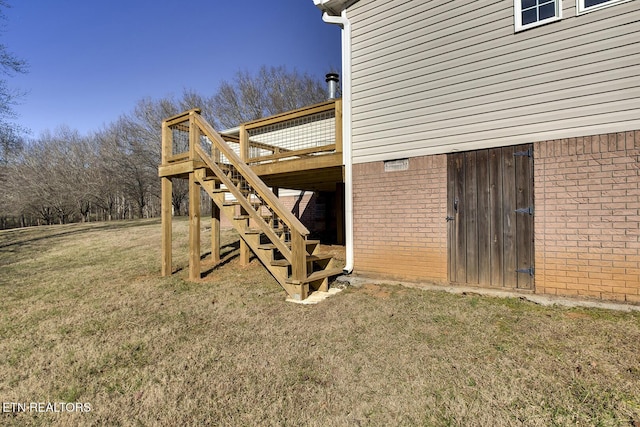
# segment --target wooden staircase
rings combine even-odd
[[[196,132],[188,138],[194,142],[193,152],[195,156],[194,160],[205,166],[193,170],[194,178],[210,196],[222,214],[230,221],[251,250],[291,297],[296,300],[303,300],[313,291],[327,291],[330,277],[341,274],[342,270],[330,255],[324,255],[319,252],[320,241],[308,239],[310,232],[282,203],[278,198],[210,125],[198,114],[191,114],[190,119],[189,132]]]

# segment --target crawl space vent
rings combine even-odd
[[[409,164],[409,159],[400,159],[396,160],[384,161],[384,172],[404,171],[408,170]]]

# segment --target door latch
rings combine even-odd
[[[535,271],[534,267],[528,267],[530,268],[517,269],[516,272],[519,273],[525,273],[529,275],[530,277],[534,277],[535,273]]]
[[[452,221],[455,219],[455,218],[451,216],[447,216],[446,219],[447,222]]]

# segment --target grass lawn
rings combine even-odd
[[[458,426],[640,425],[640,313],[543,307],[522,300],[459,295],[394,286],[370,285],[346,290],[313,307],[285,302],[285,293],[256,260],[243,269],[234,256],[238,236],[227,230],[222,235],[228,260],[199,283],[187,282],[187,221],[174,221],[174,267],[183,269],[170,278],[160,278],[160,225],[158,220],[52,226],[0,232],[0,401],[4,402],[1,425],[232,425],[389,426],[393,425]],[[14,412],[6,410],[10,402],[88,402],[91,412]]]

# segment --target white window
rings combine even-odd
[[[562,18],[562,11],[561,0],[514,0],[515,22],[515,30],[519,31],[558,20]],[[577,0],[580,1],[589,1],[587,0]]]
[[[594,11],[592,10],[597,10],[611,6],[617,4],[626,2],[631,0],[577,0],[577,13],[579,14]]]

